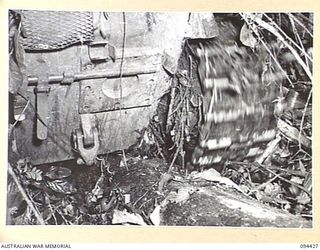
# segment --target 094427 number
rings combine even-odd
[[[314,249],[318,248],[319,244],[300,244],[300,248],[303,249]]]

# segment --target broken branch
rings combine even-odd
[[[34,206],[30,199],[21,185],[18,179],[18,178],[14,172],[9,162],[8,164],[8,171],[9,173],[12,177],[14,181],[17,186],[19,191],[26,202],[27,204],[33,212],[36,218],[41,225],[45,225],[46,224],[43,219],[40,215],[39,213]]]

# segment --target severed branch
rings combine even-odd
[[[41,225],[45,225],[46,224],[43,219],[40,215],[38,211],[36,209],[28,196],[21,185],[16,175],[13,170],[9,162],[8,164],[8,171],[10,175],[11,175],[14,181],[17,186],[19,191],[29,207],[30,207],[38,221]]]

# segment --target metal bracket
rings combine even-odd
[[[48,128],[49,114],[48,99],[50,90],[48,76],[46,75],[47,76],[40,78],[39,76],[38,84],[34,91],[36,95],[36,103],[37,119],[36,128],[37,138],[40,140],[46,140],[48,131],[47,126]]]
[[[113,59],[111,60],[114,61],[115,61],[116,57],[115,52],[116,54],[115,48],[114,46],[110,44],[106,41],[98,41],[96,42],[91,42],[89,45],[89,56],[92,61],[97,61],[106,60],[109,58]]]
[[[68,85],[72,84],[74,81],[74,73],[72,71],[68,71],[63,73],[63,78],[61,82],[61,84]]]
[[[100,146],[98,130],[97,129],[93,123],[90,115],[81,115],[81,131],[80,129],[76,129],[74,133],[74,138],[73,138],[75,145],[75,146],[79,151],[81,157],[84,161],[86,165],[90,166],[93,165],[98,152]]]

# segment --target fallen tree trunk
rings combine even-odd
[[[161,207],[159,215],[160,225],[179,226],[221,226],[244,227],[266,227],[289,228],[312,228],[312,222],[300,216],[291,214],[283,209],[279,209],[262,202],[272,203],[272,197],[268,202],[266,197],[260,197],[260,202],[256,199],[237,191],[233,188],[224,186],[213,181],[197,180],[192,179],[192,175],[182,176],[175,171],[170,174],[171,178],[166,177],[168,184],[164,184],[160,177],[166,175],[167,168],[161,160],[152,159],[150,160],[139,160],[128,167],[130,171],[123,174],[116,175],[114,179],[117,187],[130,187],[132,199],[136,207],[144,210],[146,214],[150,214],[159,207]],[[157,188],[161,181],[161,190]],[[287,204],[284,199],[283,208]],[[138,183],[133,182],[138,179]],[[147,178],[146,174],[151,178]]]
[[[312,228],[312,223],[300,216],[293,215],[286,211],[271,207],[243,194],[235,192],[234,190],[217,187],[213,184],[210,186],[202,187],[192,194],[189,200],[182,204],[175,204],[171,203],[167,205],[162,215],[161,225],[173,225],[196,226],[221,226],[244,227],[265,227],[288,228]]]

